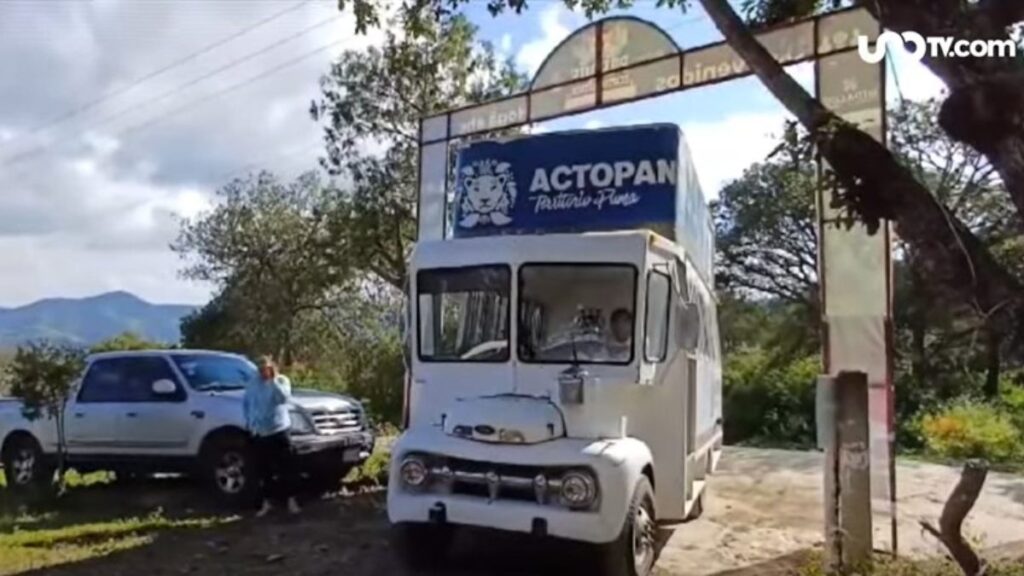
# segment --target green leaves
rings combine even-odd
[[[77,379],[84,368],[85,353],[82,349],[68,345],[57,344],[45,341],[38,341],[19,347],[12,362],[7,368],[11,395],[21,399],[25,408],[25,417],[31,419],[42,417],[60,417],[65,403]]]
[[[476,41],[476,29],[462,16],[444,16],[440,19],[420,12],[405,16],[401,24],[416,27],[416,34],[389,32],[383,47],[343,53],[321,81],[322,96],[311,104],[311,117],[323,125],[326,153],[320,163],[330,174],[344,179],[345,185],[330,216],[331,235],[361,273],[371,274],[399,289],[404,285],[406,258],[415,238],[418,130],[420,118],[435,112],[496,97],[519,90],[526,81],[508,62],[499,62],[491,46]]]

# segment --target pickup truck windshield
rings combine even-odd
[[[207,354],[198,355],[172,355],[173,360],[192,388],[198,391],[219,391],[243,389],[249,381],[258,378],[258,370],[255,365],[244,359],[236,357]]]
[[[633,358],[633,344],[637,270],[632,265],[616,264],[527,264],[520,268],[518,349],[520,359],[525,362],[550,363],[629,364]]]
[[[509,300],[511,271],[507,265],[422,270],[417,274],[419,355],[425,361],[464,362],[503,362],[509,360]]]

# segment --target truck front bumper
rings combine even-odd
[[[556,537],[592,543],[608,543],[620,536],[629,502],[639,470],[634,470],[614,447],[618,440],[561,439],[534,445],[487,444],[448,436],[439,431],[406,432],[393,446],[387,503],[389,520],[393,523],[447,523]],[[513,465],[546,466],[585,466],[594,472],[598,482],[600,497],[595,510],[575,511],[558,505],[499,498],[493,500],[473,495],[415,491],[402,485],[398,470],[404,456],[414,452],[436,454],[478,462]]]
[[[373,451],[376,438],[371,432],[353,432],[344,434],[326,435],[292,436],[292,443],[296,456],[304,463],[313,463],[317,465],[359,464],[366,460]]]

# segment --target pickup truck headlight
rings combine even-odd
[[[298,435],[315,435],[317,432],[316,428],[312,421],[303,411],[294,408],[290,410],[291,424],[291,434]]]

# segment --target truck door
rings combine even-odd
[[[120,394],[119,386],[120,380],[117,359],[100,359],[90,364],[83,378],[76,397],[68,407],[66,417],[66,440],[71,454],[104,454],[115,451],[117,422],[119,418],[118,402]]]
[[[121,453],[144,454],[150,452],[163,456],[176,450],[181,450],[187,447],[194,421],[189,414],[188,393],[164,356],[137,356],[124,358],[121,364],[123,402],[120,406],[117,447]],[[163,380],[163,390],[156,391],[154,384]]]

